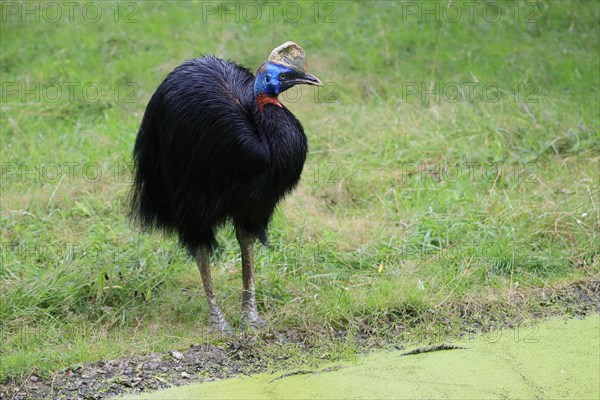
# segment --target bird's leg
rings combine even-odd
[[[236,229],[236,236],[241,248],[242,264],[243,289],[242,306],[242,316],[241,321],[243,326],[248,326],[256,328],[266,324],[259,316],[256,305],[255,294],[254,261],[254,255],[253,248],[255,240],[255,236],[246,231],[242,228],[238,226]]]
[[[209,307],[210,315],[210,326],[214,329],[226,333],[233,333],[221,310],[217,302],[212,283],[209,261],[209,253],[208,249],[200,247],[196,252],[195,259],[200,272],[203,284]]]

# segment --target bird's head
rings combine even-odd
[[[267,97],[276,99],[279,94],[297,84],[307,84],[311,85],[322,86],[322,84],[318,78],[306,72],[305,59],[305,55],[304,51],[300,46],[293,42],[287,42],[273,50],[266,63],[261,66],[257,72],[254,87],[254,93],[257,97],[262,94]]]

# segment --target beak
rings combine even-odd
[[[297,84],[305,84],[323,87],[323,85],[320,80],[316,77],[308,73],[304,73],[303,75],[291,81],[294,85]]]

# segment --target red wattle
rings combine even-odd
[[[277,106],[282,107],[281,103],[279,102],[277,97],[268,96],[268,95],[263,92],[260,92],[257,97],[256,95],[256,100],[260,111],[262,112],[263,111],[263,107],[267,104],[272,104]]]

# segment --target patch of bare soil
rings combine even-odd
[[[129,392],[141,392],[198,382],[210,381],[263,372],[269,367],[281,366],[285,356],[274,358],[265,354],[264,346],[280,343],[293,343],[306,352],[314,351],[309,342],[303,333],[292,329],[281,332],[247,332],[233,336],[224,346],[204,345],[195,345],[184,351],[172,351],[85,364],[74,368],[56,372],[46,378],[31,374],[23,378],[13,377],[0,385],[0,400],[49,399],[105,399]],[[576,282],[562,287],[517,291],[512,294],[510,309],[527,308],[529,312],[519,316],[529,318],[562,315],[574,317],[600,313],[600,280]],[[459,314],[464,322],[464,331],[484,331],[518,325],[514,313],[505,313],[495,305],[493,311],[482,302],[477,304],[448,304],[447,311]],[[375,330],[365,327],[355,338],[358,351],[367,351],[375,347],[385,346],[386,338],[377,333],[384,330]],[[327,340],[346,340],[346,334],[341,331],[328,334]]]
[[[242,351],[243,344],[229,342],[227,346],[195,345],[184,351],[173,351],[90,363],[71,369],[54,373],[50,378],[43,378],[31,373],[21,382],[13,381],[1,389],[0,399],[106,399],[126,392],[137,391],[149,391],[187,383],[217,380],[243,374],[262,372],[266,367],[264,360],[257,359],[252,351]]]

